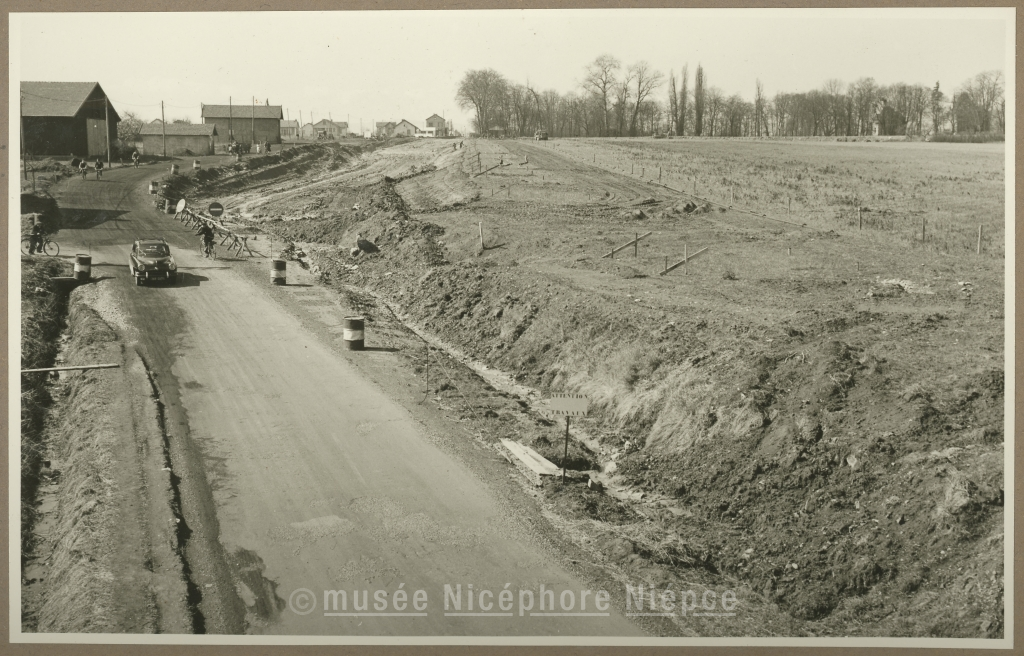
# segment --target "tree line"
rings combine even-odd
[[[802,92],[782,92],[767,96],[759,79],[755,82],[752,102],[737,94],[727,95],[710,83],[706,71],[698,63],[691,82],[688,65],[666,75],[642,61],[626,66],[610,55],[602,55],[586,66],[577,88],[564,93],[550,89],[541,91],[528,84],[514,82],[492,69],[468,70],[458,86],[455,100],[462,109],[473,112],[473,132],[482,135],[532,136],[536,130],[546,130],[551,136],[637,136],[657,134],[720,137],[765,137],[898,135],[919,136],[943,133],[1005,133],[1004,77],[1000,71],[981,72],[947,94],[937,81],[933,86],[900,83],[880,86],[869,76],[848,84],[838,79],[827,80],[820,88]]]

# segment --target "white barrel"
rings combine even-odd
[[[158,192],[159,185],[157,181],[151,181],[149,184],[149,193],[153,195],[157,194]]]
[[[345,317],[343,321],[343,337],[344,347],[348,350],[364,350],[364,317]]]
[[[165,205],[165,214],[176,214],[176,202],[169,199],[167,199]]]
[[[180,167],[176,164],[172,164],[171,167],[171,173],[173,174],[177,174]]]
[[[91,274],[91,255],[83,254],[76,254],[74,268],[74,279],[80,282],[89,281]]]
[[[197,159],[193,161],[193,170],[199,170],[201,167],[200,161]]]
[[[286,285],[286,260],[280,259],[274,259],[271,263],[271,280],[272,284],[282,285]]]

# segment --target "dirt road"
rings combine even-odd
[[[211,633],[391,635],[640,635],[640,631],[613,607],[595,617],[594,596],[579,606],[585,584],[560,567],[492,497],[485,483],[431,442],[407,412],[281,307],[271,288],[258,286],[234,269],[232,260],[203,261],[187,228],[155,210],[145,188],[155,169],[108,170],[103,181],[72,179],[57,191],[64,216],[78,222],[58,235],[64,253],[91,252],[97,284],[115,286],[160,396],[181,503],[196,627]],[[134,287],[127,268],[128,251],[135,236],[164,236],[175,252],[182,280],[174,287]],[[560,606],[520,610],[521,590],[538,596],[543,584]],[[461,610],[450,599],[448,611],[486,615],[446,615],[444,585],[462,586]],[[344,590],[347,607],[324,609],[325,590]],[[499,594],[509,584],[516,607],[499,609]],[[413,607],[417,590],[426,592],[426,603]],[[573,607],[567,607],[563,590],[573,591]],[[325,616],[325,610],[349,613],[344,616]]]

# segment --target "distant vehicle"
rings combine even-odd
[[[137,286],[149,281],[163,281],[173,285],[176,280],[176,271],[177,267],[168,245],[163,239],[150,239],[146,240],[136,240],[133,244],[129,264],[131,273]]]
[[[543,130],[537,130],[534,139],[537,140],[548,140],[548,135],[547,131]]]

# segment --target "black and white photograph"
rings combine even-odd
[[[241,11],[114,11],[9,13],[8,290],[9,428],[10,642],[132,645],[839,646],[965,649],[1013,647],[1013,527],[1014,198],[1015,8],[264,10]]]

